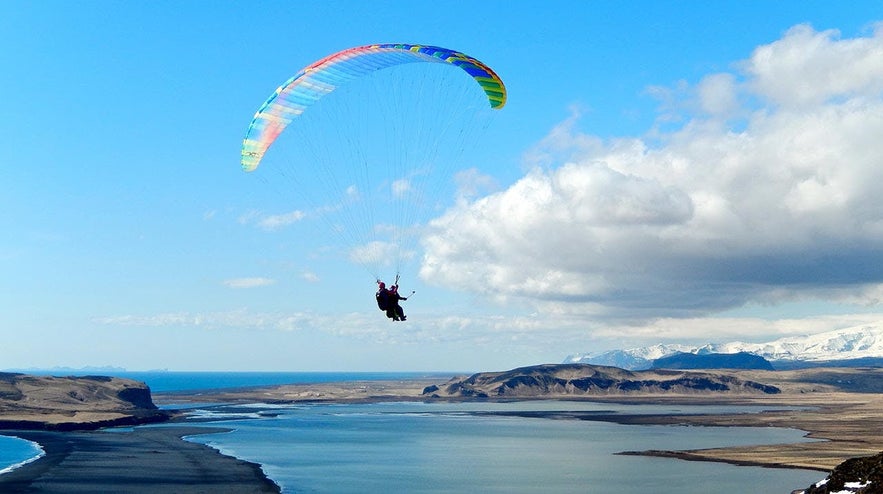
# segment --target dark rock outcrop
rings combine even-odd
[[[152,401],[150,390],[146,387],[129,387],[121,389],[117,394],[120,400],[131,403],[136,408],[148,410],[157,410],[156,406]]]
[[[827,478],[802,491],[795,491],[795,493],[812,494],[823,494],[849,492],[863,494],[883,494],[883,451],[877,455],[850,459],[837,466]]]

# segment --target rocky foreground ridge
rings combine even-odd
[[[68,377],[37,376],[14,373],[0,373],[0,429],[81,430],[95,429],[108,426],[131,425],[164,421],[169,418],[168,414],[158,409],[152,401],[150,390],[144,383],[127,379],[99,376]]]
[[[795,494],[826,494],[841,493],[874,494],[883,493],[883,451],[875,456],[854,458],[846,461],[838,466],[823,480],[802,491],[795,491]]]
[[[669,370],[629,371],[620,368],[583,364],[547,364],[520,368],[502,372],[483,372],[464,378],[455,378],[445,384],[428,386],[423,391],[423,396],[433,398],[545,398],[601,395],[662,394],[734,393],[745,394],[777,394],[782,391],[775,386],[738,378],[728,373]]]

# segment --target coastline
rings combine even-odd
[[[4,430],[0,433],[36,442],[44,449],[45,455],[0,476],[0,491],[7,493],[41,492],[49,494],[76,493],[153,493],[162,491],[189,494],[210,492],[216,494],[279,493],[281,489],[266,476],[259,465],[222,454],[216,450],[201,444],[185,441],[184,436],[222,432],[228,429],[182,425],[140,428],[129,431],[100,431],[66,432],[23,430]]]
[[[883,452],[883,394],[835,391],[830,388],[790,389],[778,395],[718,394],[616,394],[581,396],[554,393],[541,397],[496,399],[456,398],[432,398],[423,394],[423,389],[439,380],[415,379],[297,384],[154,394],[157,403],[183,405],[181,410],[162,410],[169,424],[134,429],[62,431],[58,430],[4,429],[0,433],[36,442],[46,454],[0,476],[0,492],[151,492],[214,493],[280,492],[280,487],[266,476],[259,465],[221,454],[213,448],[181,439],[186,436],[227,431],[210,425],[211,418],[198,426],[181,422],[188,403],[203,405],[250,404],[259,409],[262,404],[367,403],[406,401],[448,402],[491,401],[586,401],[595,403],[705,405],[751,405],[780,408],[756,413],[705,413],[688,415],[517,411],[491,413],[539,418],[600,421],[634,425],[673,425],[734,427],[774,427],[799,429],[816,442],[687,450],[622,451],[616,454],[650,456],[766,467],[829,471],[847,459]]]

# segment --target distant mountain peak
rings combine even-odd
[[[883,358],[883,320],[877,323],[840,329],[812,335],[782,338],[766,343],[746,343],[742,342],[710,343],[699,346],[692,346],[677,344],[660,344],[644,347],[602,352],[570,355],[565,359],[565,363],[582,363],[613,366],[634,370],[651,368],[654,360],[680,353],[689,353],[698,355],[711,354],[732,354],[742,352],[750,353],[771,361],[800,362],[815,362]]]

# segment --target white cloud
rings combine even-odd
[[[346,188],[344,195],[345,198],[352,201],[356,201],[361,199],[361,193],[356,185],[351,185]]]
[[[389,264],[391,260],[396,258],[398,247],[397,245],[389,242],[377,241],[373,241],[366,244],[356,246],[350,250],[349,257],[352,262],[357,264],[370,266],[373,265],[380,265],[385,266]]]
[[[162,328],[167,327],[179,328],[188,327],[196,327],[210,329],[221,329],[225,328],[242,329],[271,329],[287,331],[312,327],[311,321],[314,316],[307,313],[279,314],[265,313],[256,313],[243,309],[229,311],[198,313],[181,312],[146,315],[128,315],[104,317],[93,319],[96,323],[115,326],[150,327]]]
[[[494,192],[500,188],[494,178],[481,173],[475,168],[461,171],[455,174],[454,180],[457,186],[457,197],[461,199],[471,199],[476,197],[483,193]]]
[[[238,217],[238,223],[244,225],[255,225],[260,228],[267,231],[275,231],[300,221],[307,217],[307,213],[301,210],[296,210],[285,213],[274,215],[269,215],[257,210],[251,210],[244,213]]]
[[[305,271],[301,274],[301,278],[308,282],[313,283],[317,283],[321,280],[320,279],[319,275],[311,271]]]
[[[671,342],[690,341],[700,343],[721,343],[733,341],[767,341],[789,336],[802,336],[849,327],[876,323],[881,320],[882,314],[861,314],[768,320],[760,318],[734,317],[694,318],[660,318],[648,323],[636,325],[612,325],[597,329],[594,333],[596,337],[613,339],[626,337],[636,341],[644,340],[648,345],[667,341]]]
[[[237,289],[261,287],[271,285],[275,283],[274,279],[259,277],[250,277],[248,278],[241,278],[224,280],[222,284],[227,287]]]
[[[274,230],[296,223],[305,218],[306,214],[302,211],[296,210],[283,214],[266,216],[260,219],[257,223],[260,228],[267,230]]]
[[[872,36],[841,40],[839,31],[833,30],[817,32],[807,25],[798,25],[789,30],[782,39],[770,44],[758,47],[744,65],[750,83],[757,95],[766,98],[774,104],[792,107],[818,105],[834,99],[862,97],[878,98],[883,87],[883,29],[879,25]]]
[[[412,185],[410,179],[399,179],[394,181],[391,185],[391,190],[394,197],[399,198],[404,197],[412,189]]]
[[[738,90],[735,77],[732,74],[722,73],[720,74],[713,74],[702,79],[698,85],[696,90],[698,97],[700,108],[705,112],[711,115],[727,117],[732,116],[739,111]]]
[[[670,91],[654,90],[668,99],[660,114],[669,130],[646,138],[604,140],[578,132],[578,112],[555,128],[526,156],[531,172],[505,190],[460,203],[433,222],[423,241],[426,251],[420,276],[433,283],[454,287],[467,285],[497,298],[523,297],[550,313],[578,313],[623,320],[698,317],[774,296],[781,300],[808,295],[828,299],[877,300],[883,283],[883,196],[878,190],[883,172],[883,31],[870,37],[840,40],[834,31],[816,32],[807,26],[797,26],[774,43],[757,48],[738,73],[710,74],[693,87],[681,83]]]

